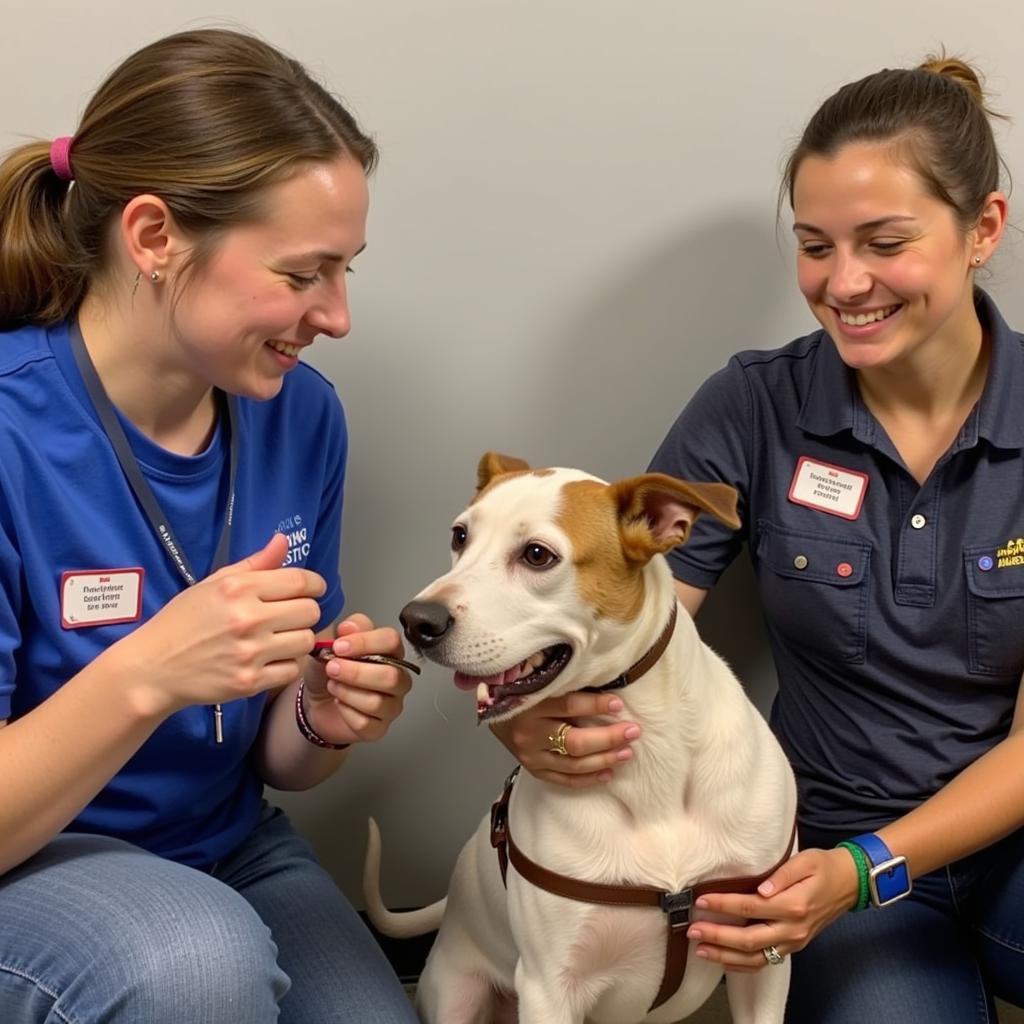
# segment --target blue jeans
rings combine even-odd
[[[893,906],[846,914],[820,933],[805,950],[793,956],[793,971],[786,1024],[975,1024],[997,1021],[993,997],[1024,1007],[1024,833],[1023,829],[987,849],[914,881],[913,894]],[[802,835],[802,846],[832,846],[834,840]]]
[[[0,1020],[5,1024],[256,1024],[278,1020],[284,1024],[415,1024],[416,1019],[405,993],[369,931],[280,810],[267,806],[255,831],[239,849],[206,873],[155,856],[120,840],[81,834],[61,834],[29,860],[0,878]]]

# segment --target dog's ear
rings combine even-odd
[[[524,460],[494,452],[486,452],[481,458],[478,465],[477,478],[477,493],[483,490],[491,480],[500,475],[512,472],[519,472],[528,471],[531,467]]]
[[[692,523],[701,512],[707,512],[735,530],[741,525],[737,515],[737,492],[732,486],[718,483],[690,483],[659,473],[649,473],[610,485],[617,501],[624,555],[632,561],[646,562],[657,553],[664,553],[688,540]]]

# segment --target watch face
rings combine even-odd
[[[883,863],[872,869],[869,875],[869,886],[872,903],[877,907],[882,907],[895,902],[910,894],[912,886],[905,858],[899,857]]]

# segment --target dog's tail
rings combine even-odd
[[[435,903],[417,910],[397,913],[389,910],[383,903],[380,892],[381,837],[376,821],[371,817],[368,823],[368,842],[363,872],[363,893],[367,915],[376,929],[383,934],[395,938],[406,938],[423,934],[439,928],[447,900],[443,898]]]

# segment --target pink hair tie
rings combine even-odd
[[[73,141],[73,137],[58,137],[51,142],[50,153],[50,163],[55,173],[61,180],[69,182],[75,180],[70,160],[70,152]]]

